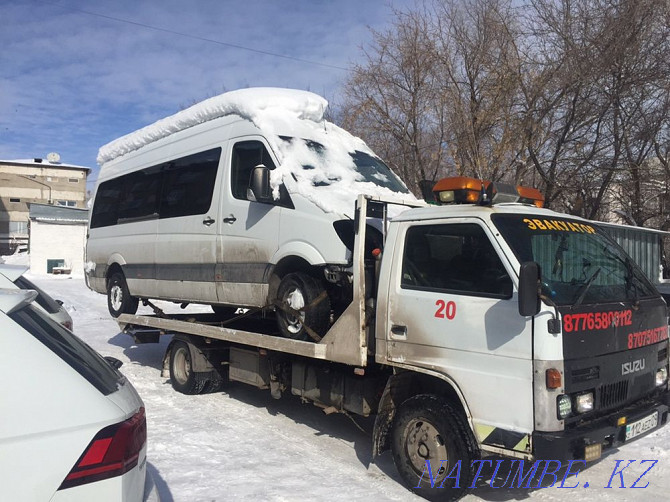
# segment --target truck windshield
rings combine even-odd
[[[574,220],[559,218],[550,219],[545,216],[507,215],[492,215],[492,220],[520,262],[535,261],[541,266],[542,292],[559,306],[627,301],[636,302],[644,298],[657,296],[655,289],[641,271],[617,244],[595,226]]]
[[[311,140],[280,136],[283,141],[282,150],[291,159],[292,163],[297,163],[303,172],[294,174],[294,178],[310,179],[312,186],[318,187],[349,183],[371,183],[395,192],[404,193],[410,193],[403,183],[383,161],[369,153],[357,150],[347,152],[345,147],[336,142],[327,146]]]

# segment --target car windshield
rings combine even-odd
[[[593,226],[579,221],[560,218],[549,218],[545,216],[507,215],[498,214],[491,218],[520,262],[534,261],[540,265],[543,294],[559,306],[610,302],[635,301],[658,295],[654,288],[638,267],[622,249],[602,231]]]
[[[371,183],[395,192],[404,193],[409,193],[408,189],[393,171],[380,159],[368,153],[358,150],[351,152],[343,151],[335,145],[327,147],[320,143],[304,139],[297,140],[294,138],[281,136],[287,148],[297,160],[302,169],[311,180],[311,184],[316,187],[329,186],[342,182],[347,178],[351,176],[354,182]]]

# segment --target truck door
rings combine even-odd
[[[399,230],[396,252],[402,258],[393,261],[389,291],[386,347],[388,360],[406,367],[418,367],[444,375],[453,382],[463,395],[472,415],[478,440],[509,448],[524,449],[522,443],[533,429],[531,321],[520,316],[512,279],[516,275],[487,227],[478,219],[451,219],[429,222],[406,222]]]
[[[233,143],[230,152],[230,168],[226,176],[227,180],[221,201],[220,215],[221,219],[220,251],[217,288],[219,302],[238,305],[259,306],[265,305],[267,299],[269,274],[271,270],[270,260],[277,250],[280,226],[281,202],[267,204],[247,200],[247,190],[253,168],[261,164],[272,170],[276,165],[263,138],[256,136],[252,137],[239,138]]]

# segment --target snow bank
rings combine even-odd
[[[325,99],[309,91],[275,88],[250,88],[225,93],[208,99],[180,112],[111,142],[100,149],[97,161],[102,164],[177,132],[228,115],[237,115],[252,122],[263,134],[279,159],[279,166],[270,174],[274,197],[279,199],[279,187],[283,182],[290,193],[302,195],[324,211],[352,215],[355,198],[359,193],[398,198],[413,202],[417,200],[405,188],[401,181],[379,161],[380,171],[363,175],[355,163],[353,155],[362,152],[372,158],[377,158],[363,141],[324,119],[324,113],[329,103]],[[405,193],[388,189],[393,185]]]
[[[301,119],[317,122],[321,121],[328,102],[323,98],[311,92],[290,89],[272,88],[249,88],[229,92],[207,99],[188,108],[111,142],[100,148],[97,159],[100,165],[174,133],[217,118],[229,115],[237,115],[252,121],[258,126],[268,123],[268,119],[280,120]]]

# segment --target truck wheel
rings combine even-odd
[[[202,393],[209,381],[208,374],[202,373],[197,373],[192,370],[191,356],[190,349],[187,343],[179,340],[173,342],[170,354],[170,378],[172,386],[178,392],[189,395],[194,395]]]
[[[429,500],[455,500],[463,496],[474,476],[474,466],[471,462],[478,458],[479,454],[476,442],[465,420],[450,403],[437,397],[429,395],[418,395],[407,400],[402,404],[394,420],[392,432],[392,451],[395,465],[406,486],[415,493]],[[432,474],[432,483],[428,468],[429,464]],[[456,464],[461,461],[460,470]]]
[[[114,273],[110,278],[107,284],[107,297],[108,309],[112,317],[116,318],[122,314],[135,314],[138,307],[138,299],[130,295],[125,279],[122,273]]]
[[[290,273],[283,277],[279,286],[277,296],[280,303],[300,313],[300,316],[296,316],[281,309],[277,308],[277,318],[280,331],[284,337],[301,340],[312,340],[305,328],[305,324],[321,337],[327,332],[330,321],[330,301],[322,283],[313,277],[304,273]]]

